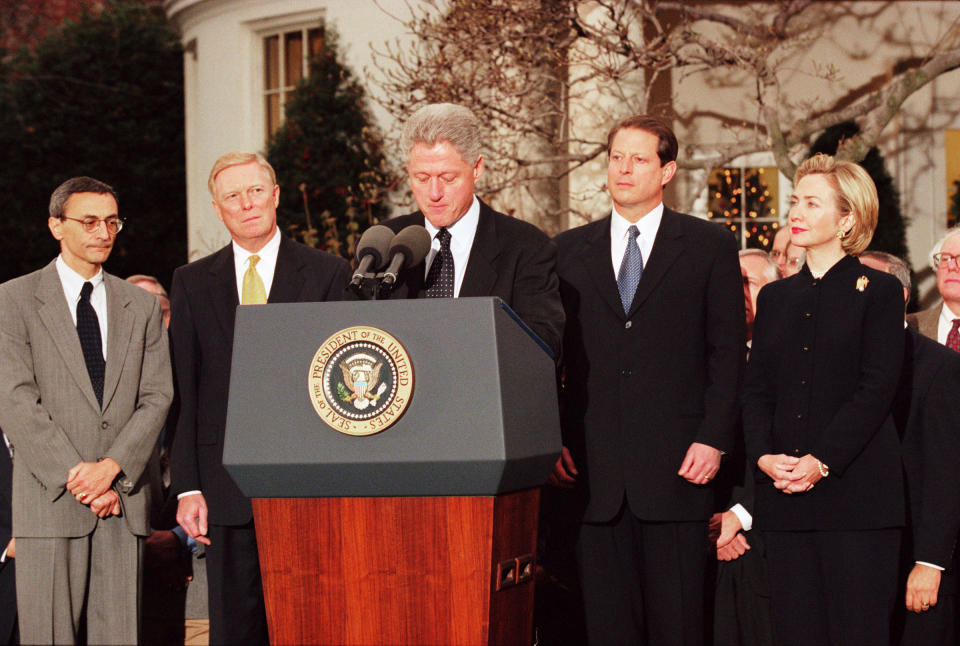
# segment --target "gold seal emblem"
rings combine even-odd
[[[323,342],[311,361],[308,377],[308,392],[315,410],[322,420],[334,430],[348,435],[361,436],[375,434],[388,428],[402,416],[411,401],[414,380],[412,365],[408,353],[398,340],[385,331],[373,327],[357,326],[338,331]]]

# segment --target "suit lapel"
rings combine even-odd
[[[681,228],[679,215],[665,207],[653,247],[643,272],[628,315],[632,316],[643,303],[652,293],[684,250],[683,233]]]
[[[938,337],[939,319],[942,313],[942,308],[946,306],[941,302],[940,307],[930,309],[920,314],[918,318],[918,331],[926,337],[937,341]]]
[[[38,314],[59,352],[68,371],[75,382],[84,393],[92,407],[97,410],[101,408],[96,398],[84,360],[79,338],[63,290],[54,261],[46,266],[42,272],[40,284],[35,296],[40,302]]]
[[[104,277],[107,299],[108,335],[106,364],[105,369],[103,401],[103,409],[106,410],[119,382],[134,325],[134,315],[129,309],[131,300],[120,293],[115,283],[118,279],[106,273]]]
[[[294,242],[285,236],[281,236],[279,249],[268,301],[270,303],[279,303],[296,302],[301,291],[305,280],[300,263],[294,252]]]
[[[210,286],[209,295],[214,307],[217,319],[226,338],[232,343],[236,310],[239,303],[236,274],[232,244],[228,244],[225,248],[218,252],[218,256],[210,268]]]
[[[585,265],[596,287],[597,291],[620,318],[625,316],[612,266],[611,254],[610,229],[611,215],[604,219],[599,221],[588,238],[581,259]]]
[[[499,254],[500,247],[497,237],[495,220],[489,207],[481,201],[479,218],[477,228],[468,259],[466,270],[459,294],[460,297],[481,296],[491,295],[496,282],[497,274],[495,262]]]

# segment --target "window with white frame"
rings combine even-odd
[[[707,201],[707,217],[731,230],[736,236],[742,248],[757,248],[768,251],[771,247],[774,235],[785,212],[781,213],[780,194],[780,178],[777,167],[751,166],[717,168],[712,170],[708,178]]]
[[[324,31],[321,26],[307,27],[281,30],[263,35],[264,69],[264,99],[265,131],[268,138],[276,131],[283,122],[284,106],[290,93],[294,90],[298,82],[308,75],[308,63],[311,58],[320,52],[323,46]]]

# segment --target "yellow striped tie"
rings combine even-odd
[[[266,304],[267,300],[263,281],[256,269],[256,265],[261,258],[257,255],[251,255],[249,259],[249,266],[243,277],[241,305],[249,305]]]

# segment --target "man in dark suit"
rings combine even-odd
[[[144,471],[169,408],[172,394],[169,347],[156,298],[102,270],[122,225],[113,188],[90,177],[75,177],[61,184],[50,197],[48,227],[60,244],[60,256],[43,268],[0,285],[0,425],[15,447],[13,511],[20,637],[25,644],[65,643],[129,644],[138,642],[139,590],[143,537],[149,533],[150,494]]]
[[[894,635],[895,642],[908,646],[944,646],[957,644],[956,608],[957,600],[957,556],[955,551],[960,525],[960,435],[957,429],[957,394],[960,390],[960,355],[909,327],[906,332],[905,357],[893,413],[901,439],[907,488],[910,525],[903,544],[903,589],[895,621],[896,631],[902,630],[902,637]],[[867,251],[860,256],[861,263],[896,276],[903,286],[905,303],[909,301],[911,285],[910,271],[905,262],[895,256],[881,252]]]
[[[5,546],[0,561],[0,645],[18,644],[17,611],[15,580],[15,540],[12,533],[12,457],[6,437],[3,436],[4,444],[0,449],[0,546]]]
[[[719,226],[663,208],[663,188],[676,173],[677,140],[665,123],[651,116],[634,116],[615,125],[608,138],[608,186],[613,202],[613,215],[558,235],[558,273],[567,321],[563,347],[565,381],[560,402],[565,447],[550,480],[575,489],[583,504],[577,552],[589,640],[597,644],[701,644],[704,639],[703,609],[707,563],[708,522],[714,501],[710,483],[720,467],[721,454],[732,450],[744,360],[744,298],[735,240]]]
[[[480,150],[480,123],[469,109],[453,104],[431,104],[421,108],[411,116],[404,128],[403,146],[407,153],[407,168],[413,194],[420,211],[388,220],[384,224],[397,232],[410,225],[425,225],[433,240],[432,247],[424,262],[402,271],[390,298],[498,296],[557,354],[560,346],[563,323],[563,313],[555,270],[556,248],[547,236],[531,224],[495,211],[475,197],[475,184],[483,175],[484,163]]]
[[[229,231],[233,242],[210,256],[177,269],[173,277],[170,333],[180,409],[171,457],[172,477],[171,493],[179,497],[177,520],[189,535],[207,546],[207,561],[211,644],[267,644],[268,640],[252,506],[223,467],[222,458],[236,307],[241,304],[338,300],[349,277],[349,268],[344,260],[294,242],[280,233],[275,220],[280,191],[272,168],[262,156],[248,153],[229,153],[216,160],[208,180],[215,213]]]

